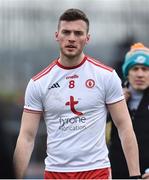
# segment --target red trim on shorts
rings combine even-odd
[[[111,179],[111,168],[102,168],[104,169],[99,169],[86,171],[78,172],[57,172],[45,171],[44,174],[44,179]]]

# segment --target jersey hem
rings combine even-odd
[[[117,98],[112,101],[109,101],[105,103],[107,104],[112,104],[120,101],[126,99],[124,98],[126,97],[122,96],[118,98]]]
[[[37,110],[33,109],[29,109],[24,107],[23,111],[25,112],[34,113],[42,113],[44,111],[40,110],[35,109]]]
[[[81,167],[81,168],[76,167],[78,168],[74,168],[70,169],[72,168],[66,168],[68,169],[64,168],[66,169],[58,168],[50,168],[46,167],[45,170],[45,171],[60,172],[77,172],[88,171],[97,169],[110,168],[111,167],[110,164],[109,165],[101,166],[92,167],[84,168]]]

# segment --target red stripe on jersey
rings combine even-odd
[[[51,70],[56,64],[57,60],[54,60],[51,64],[40,72],[32,78],[34,81],[35,81],[39,79],[51,71]]]
[[[41,114],[43,112],[41,111],[31,110],[24,108],[24,112],[37,114]]]
[[[89,57],[88,56],[87,61],[88,61],[94,64],[95,65],[107,70],[111,72],[113,71],[113,68],[110,67],[104,64],[99,61]]]

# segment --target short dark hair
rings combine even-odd
[[[68,21],[83,20],[87,25],[87,33],[89,30],[89,20],[85,13],[79,9],[76,9],[72,8],[67,10],[60,16],[58,26],[59,29],[60,21]]]

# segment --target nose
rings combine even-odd
[[[69,41],[75,41],[75,37],[76,38],[74,33],[72,33],[74,32],[70,33],[69,37]]]
[[[144,71],[142,69],[138,69],[137,74],[140,78],[141,77],[144,75]]]

